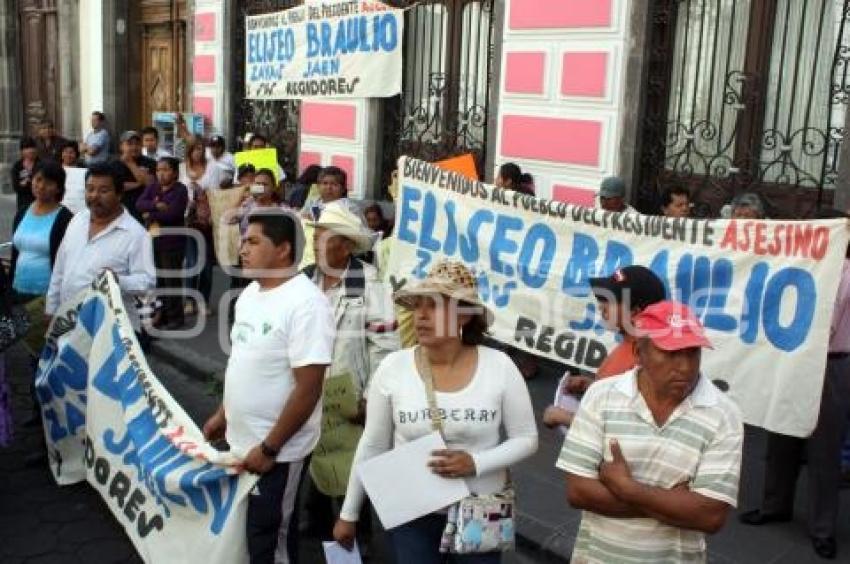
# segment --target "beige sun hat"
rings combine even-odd
[[[412,283],[395,292],[393,298],[396,304],[406,309],[412,309],[416,307],[416,297],[440,295],[481,308],[483,317],[487,326],[491,325],[494,319],[493,313],[484,303],[479,296],[477,279],[469,268],[462,263],[455,261],[444,260],[436,263],[423,280]]]
[[[331,202],[324,207],[317,221],[309,222],[315,228],[324,228],[336,234],[344,237],[355,243],[355,253],[362,253],[370,251],[374,244],[375,238],[372,232],[366,227],[361,219],[344,205],[337,202]]]

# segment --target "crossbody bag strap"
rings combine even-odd
[[[415,363],[425,385],[429,411],[432,429],[440,434],[445,439],[442,419],[437,405],[434,387],[433,375],[429,361],[425,356],[421,346],[417,346],[414,351]]]

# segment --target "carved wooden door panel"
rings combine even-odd
[[[32,136],[37,133],[38,124],[43,120],[51,120],[57,124],[61,122],[58,82],[58,33],[56,0],[22,0],[18,3],[20,23],[20,48],[22,67],[22,88],[25,116],[25,131]]]
[[[185,0],[142,0],[137,6],[141,48],[140,58],[141,78],[140,82],[141,98],[138,105],[141,109],[140,121],[143,126],[151,124],[152,112],[169,112],[185,110],[187,105],[185,85],[187,76],[186,69],[186,20],[187,16]]]
[[[172,37],[167,25],[149,26],[143,38],[142,104],[143,108],[142,118],[146,122],[150,120],[152,112],[163,111],[172,111],[176,106],[176,79],[174,71],[174,47]]]

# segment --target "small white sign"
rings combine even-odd
[[[470,491],[464,479],[448,479],[435,474],[428,466],[433,451],[447,448],[439,433],[434,432],[421,438],[397,447],[392,450],[357,465],[357,473],[385,529],[390,529],[446,507],[470,495]],[[404,476],[404,480],[398,480],[399,476]]]
[[[327,564],[363,564],[356,540],[351,552],[336,542],[331,542],[325,541],[323,544],[324,551]]]

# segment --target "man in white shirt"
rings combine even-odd
[[[226,150],[225,140],[223,136],[219,135],[213,135],[209,140],[206,152],[207,159],[214,162],[218,166],[221,171],[221,181],[220,186],[224,188],[229,188],[233,183],[235,176],[236,168],[233,154]]]
[[[90,166],[86,176],[85,198],[87,209],[76,214],[69,224],[57,254],[46,299],[46,313],[52,317],[61,305],[89,287],[102,271],[109,270],[115,275],[122,290],[125,294],[125,308],[134,326],[138,331],[138,320],[132,294],[143,294],[155,288],[156,280],[151,237],[121,204],[122,184],[112,166],[102,164]]]
[[[243,458],[244,469],[262,475],[249,499],[245,529],[251,563],[293,562],[297,554],[297,533],[296,496],[304,469],[319,438],[322,407],[321,400],[325,371],[333,358],[334,320],[328,300],[309,278],[297,272],[303,248],[304,236],[297,217],[288,212],[277,209],[257,212],[250,216],[240,254],[244,275],[253,280],[236,301],[234,325],[231,333],[232,349],[226,372],[223,403],[203,427],[206,440],[225,438],[235,454]]]

